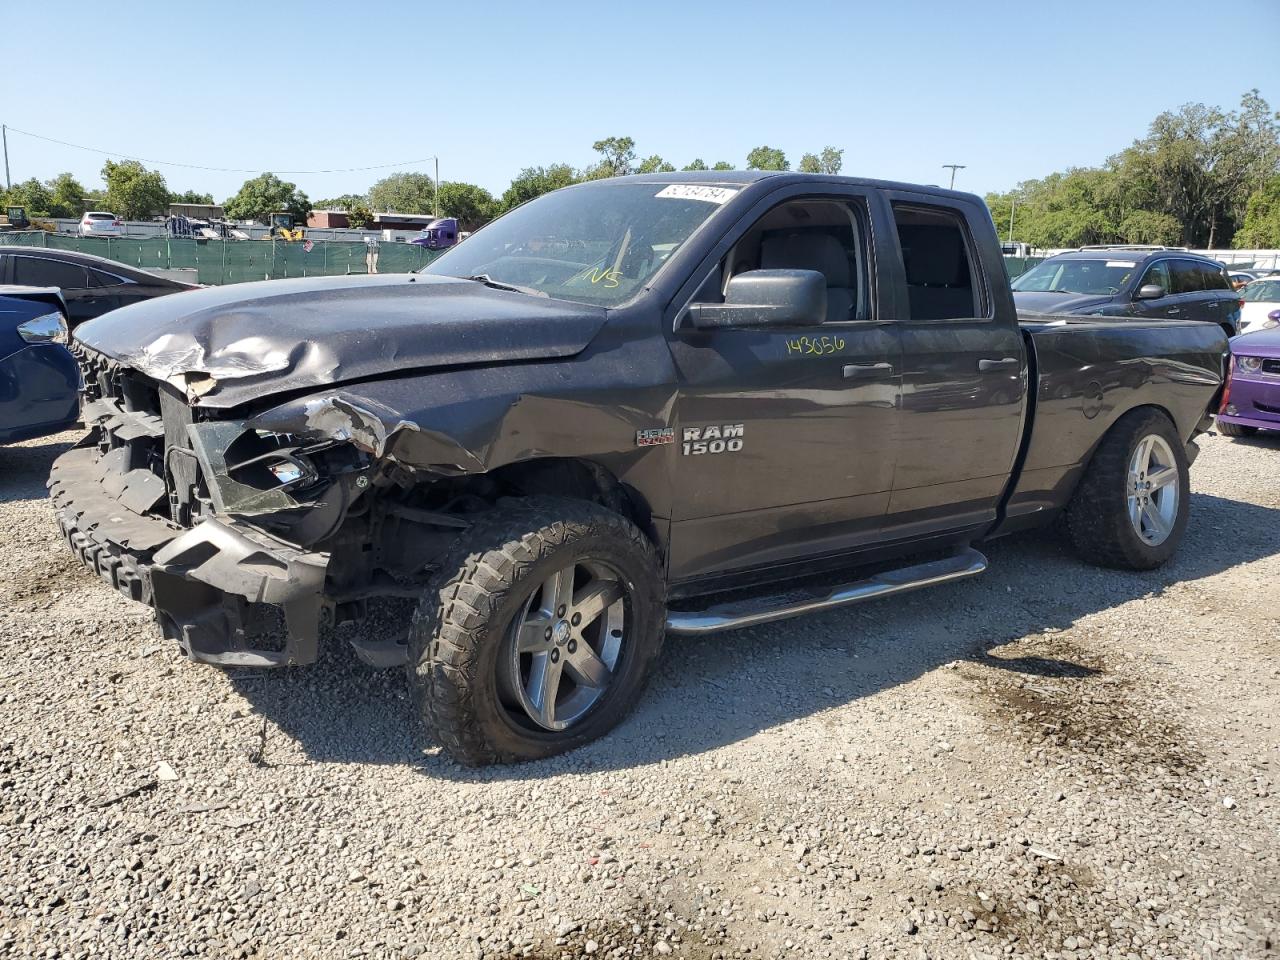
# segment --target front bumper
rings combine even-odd
[[[1270,430],[1280,430],[1280,378],[1268,374],[1265,379],[1237,374],[1232,379],[1227,408],[1231,413],[1218,413],[1218,419],[1233,424]]]
[[[320,628],[328,606],[323,594],[329,555],[304,551],[241,524],[208,518],[189,529],[127,509],[128,489],[111,491],[102,483],[106,476],[94,446],[78,446],[59,457],[52,469],[49,486],[59,528],[79,560],[125,596],[152,605],[164,635],[177,641],[184,654],[194,661],[229,666],[276,666],[308,664],[317,658]]]

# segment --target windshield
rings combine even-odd
[[[1241,299],[1249,301],[1280,302],[1280,280],[1268,280],[1264,281],[1256,281],[1245,286],[1240,292]]]
[[[622,303],[637,293],[688,238],[739,188],[689,184],[621,183],[589,188],[573,188],[544,195],[509,212],[424,268],[421,273],[467,278],[484,277],[495,283],[530,289],[555,298],[608,306]]]
[[[1074,259],[1070,260],[1045,260],[1017,278],[1012,284],[1014,291],[1106,295],[1118,294],[1136,270],[1136,261],[1113,259]]]

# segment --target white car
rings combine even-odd
[[[1259,330],[1280,327],[1280,277],[1258,279],[1240,289],[1241,306],[1239,333],[1247,333]]]
[[[84,213],[78,226],[78,232],[81,237],[93,236],[98,237],[120,237],[124,236],[123,222],[113,213],[101,211],[90,211]]]

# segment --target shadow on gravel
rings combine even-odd
[[[416,764],[430,776],[479,782],[534,779],[566,771],[627,768],[700,753],[750,737],[757,732],[867,697],[960,659],[1027,676],[1085,683],[1099,671],[1092,665],[1040,656],[990,657],[985,651],[1024,636],[1066,627],[1091,614],[1142,597],[1160,594],[1169,585],[1206,577],[1280,551],[1280,510],[1195,494],[1187,537],[1174,563],[1147,574],[1107,570],[1081,565],[1053,531],[1020,536],[987,544],[990,569],[980,578],[790,621],[704,638],[669,637],[658,669],[632,717],[610,735],[564,757],[517,766],[471,770],[458,767],[432,749],[425,752],[412,714],[404,671],[375,672],[360,665],[346,649],[330,649],[315,667],[257,675],[235,684],[257,709],[297,741],[311,759],[322,761]]]
[[[54,439],[45,441],[36,441],[21,445],[0,445],[0,502],[16,502],[43,499],[47,496],[46,483],[54,460],[74,444],[66,440]]]

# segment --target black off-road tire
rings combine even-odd
[[[503,501],[464,533],[419,601],[409,633],[409,675],[417,712],[429,734],[458,762],[471,766],[540,759],[571,750],[605,734],[624,718],[638,700],[662,645],[665,629],[665,586],[656,549],[633,523],[602,506],[579,500],[539,497]],[[564,731],[533,730],[515,721],[500,699],[497,662],[513,619],[521,613],[531,592],[544,578],[570,562],[587,558],[607,564],[620,575],[626,602],[626,634],[622,656],[608,691],[590,712]]]
[[[1238,438],[1255,435],[1258,428],[1246,425],[1241,425],[1223,421],[1219,419],[1215,421],[1216,428],[1219,434],[1227,437]]]
[[[1098,446],[1067,508],[1065,518],[1067,532],[1080,559],[1095,565],[1120,569],[1147,570],[1161,566],[1174,554],[1183,536],[1188,518],[1190,494],[1188,464],[1184,447],[1172,422],[1160,411],[1148,408],[1130,412],[1114,424]],[[1167,442],[1174,456],[1178,474],[1178,507],[1172,531],[1162,543],[1151,546],[1140,537],[1129,520],[1126,489],[1129,465],[1140,441],[1150,434],[1157,434]]]

